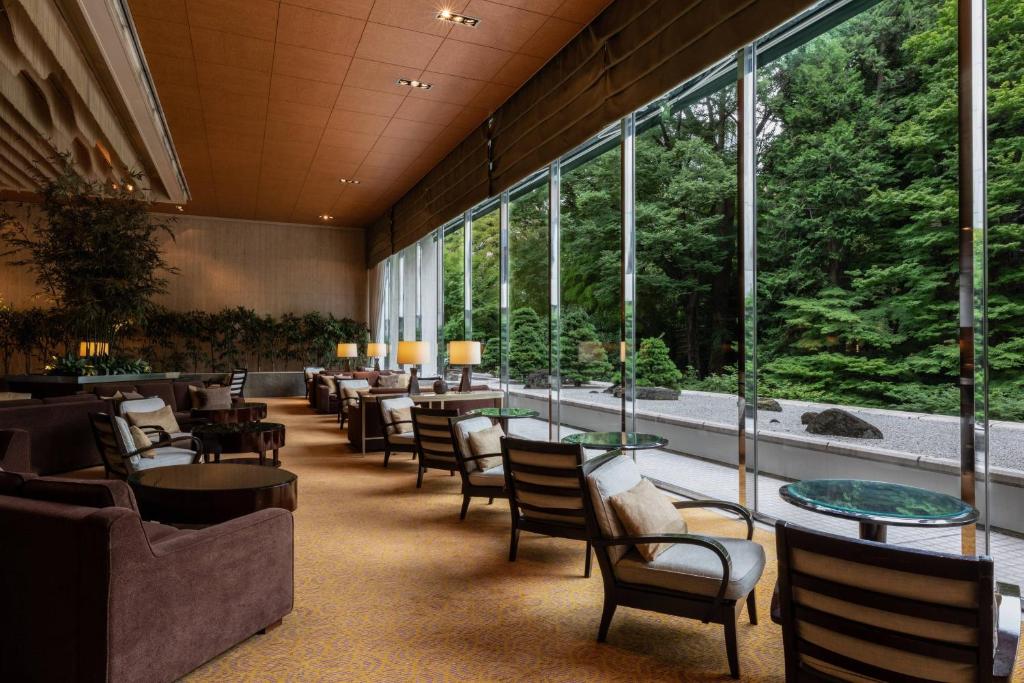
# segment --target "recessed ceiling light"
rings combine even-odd
[[[361,181],[357,179],[351,179],[341,178],[340,177],[339,182],[343,184],[349,184],[356,185],[360,184]]]
[[[330,215],[327,214],[323,214],[318,217],[322,220],[325,221],[333,220],[334,217]]]
[[[432,84],[422,82],[418,80],[413,79],[413,80],[401,78],[395,82],[399,85],[422,89],[428,89],[432,88]]]
[[[443,9],[436,16],[437,19],[452,23],[471,27],[475,27],[480,23],[480,19],[456,13],[448,9]]]

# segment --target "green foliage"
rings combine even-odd
[[[484,342],[481,357],[481,362],[477,369],[496,376],[500,370],[500,342],[498,337],[491,337]]]
[[[594,380],[610,381],[613,369],[608,360],[608,354],[601,342],[594,325],[582,309],[574,308],[564,312],[561,319],[560,359],[560,370],[563,383],[579,386]]]
[[[113,356],[80,357],[73,354],[52,357],[51,363],[46,366],[47,374],[69,376],[93,376],[143,374],[151,371],[149,364],[144,360],[132,358]]]
[[[637,353],[636,382],[638,386],[663,387],[674,389],[681,389],[683,375],[672,360],[667,346],[661,338],[643,338]]]
[[[548,350],[548,331],[545,323],[533,308],[523,307],[511,311],[511,340],[509,356],[509,377],[514,381],[523,381],[531,373],[541,371],[548,372],[549,363]]]

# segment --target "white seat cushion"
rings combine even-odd
[[[365,388],[369,388],[369,382],[365,379],[342,379],[338,381],[338,385],[344,388],[356,389]]]
[[[503,487],[505,483],[504,473],[502,464],[483,471],[474,471],[469,474],[469,483],[480,486],[488,486]]]
[[[191,464],[195,457],[195,453],[187,449],[175,447],[161,447],[154,449],[155,456],[151,458],[143,458],[135,456],[131,458],[133,469],[140,470],[166,466]]]
[[[119,412],[123,417],[129,413],[145,413],[158,411],[166,405],[164,401],[158,397],[151,397],[142,399],[128,400],[122,402],[119,407]]]
[[[406,432],[404,433],[393,433],[389,435],[389,441],[393,444],[404,444],[413,445],[415,442],[414,432]]]
[[[614,566],[614,572],[617,579],[624,582],[658,587],[705,596],[715,596],[720,588],[722,575],[722,564],[717,554],[707,548],[685,544],[673,544],[650,562],[645,561],[635,548],[630,549]],[[760,578],[765,565],[765,554],[762,546],[752,541],[723,537],[712,537],[724,546],[729,555],[732,565],[729,582],[724,597],[733,600],[744,598],[754,587]]]

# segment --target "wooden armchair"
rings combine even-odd
[[[395,409],[407,408],[412,409],[415,404],[408,396],[396,396],[392,398],[380,398],[377,402],[385,448],[384,467],[387,467],[392,453],[397,452],[409,452],[415,459],[417,451],[414,432],[412,429],[403,431],[403,425],[412,425],[412,420],[394,420],[390,412]]]
[[[536,441],[507,437],[502,442],[503,469],[512,518],[509,561],[516,561],[520,532],[524,531],[555,537],[586,541],[586,551],[584,577],[590,578],[592,551],[586,528],[578,470],[583,461],[583,448],[577,445]]]
[[[104,464],[105,476],[109,478],[113,475],[123,479],[136,471],[149,468],[198,463],[201,451],[199,441],[190,435],[173,436],[155,427],[141,428],[150,436],[156,436],[157,440],[150,445],[142,448],[136,448],[128,423],[124,418],[103,413],[92,413],[90,417],[94,438]],[[188,449],[181,446],[187,443]]]
[[[994,565],[991,557],[964,557],[888,545],[816,532],[781,521],[776,523],[779,581],[771,617],[782,625],[787,681],[831,682],[836,680],[935,681],[1007,681],[1012,676],[1020,631],[1021,611],[1019,587],[994,582]]]
[[[452,477],[458,467],[449,419],[458,415],[457,410],[414,407],[411,412],[417,455],[419,459],[416,488],[421,488],[424,474],[429,469],[436,469],[448,472]]]
[[[232,370],[229,380],[230,393],[233,399],[244,399],[244,389],[247,378],[248,370],[244,368],[237,368]]]
[[[587,530],[601,569],[605,596],[598,636],[599,643],[605,640],[614,612],[619,605],[690,618],[723,625],[730,673],[736,679],[740,673],[737,645],[737,620],[745,601],[748,608],[750,623],[757,624],[754,590],[765,566],[765,553],[760,545],[752,541],[753,519],[748,509],[735,503],[711,500],[673,502],[676,508],[718,508],[734,512],[746,522],[746,539],[715,537],[685,533],[668,533],[646,536],[627,536],[609,501],[610,497],[632,489],[642,478],[635,462],[617,450],[586,462],[579,468],[579,484],[582,491]],[[648,563],[633,546],[640,543],[667,543],[673,545]]]
[[[471,499],[475,497],[486,497],[490,505],[496,498],[503,499],[507,498],[504,474],[500,464],[492,465],[491,461],[500,459],[500,452],[474,455],[469,443],[469,434],[492,427],[490,418],[469,414],[453,417],[450,421],[450,438],[454,445],[458,468],[462,481],[462,491],[463,500],[460,517],[463,521],[466,517]]]

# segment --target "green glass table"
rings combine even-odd
[[[583,432],[566,436],[561,439],[561,443],[577,444],[589,449],[602,450],[616,450],[631,451],[635,461],[636,459],[635,451],[660,448],[668,445],[668,440],[663,437],[653,434],[630,432]]]
[[[539,412],[535,410],[520,408],[508,408],[487,407],[470,410],[469,414],[476,415],[498,420],[505,434],[509,434],[508,421],[512,419],[535,418],[539,417]]]
[[[803,509],[859,522],[861,539],[885,542],[887,526],[963,526],[976,522],[979,514],[977,509],[956,497],[938,492],[896,483],[850,479],[824,479],[801,481],[781,486],[779,493],[784,500]]]

